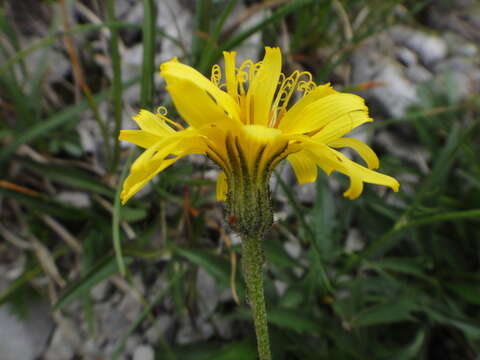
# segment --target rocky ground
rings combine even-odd
[[[472,1],[457,1],[454,5],[432,5],[422,16],[423,22],[412,25],[395,24],[365,41],[354,51],[349,64],[351,68],[347,81],[351,84],[371,82],[378,85],[362,91],[374,114],[381,118],[402,118],[412,106],[422,103],[424,88],[433,87],[453,97],[452,101],[467,101],[471,95],[480,91],[480,5]],[[152,301],[165,282],[163,275],[147,285],[140,275],[133,277],[133,286],[117,275],[97,285],[92,291],[96,336],[91,338],[79,301],[69,305],[65,311],[51,313],[46,302],[32,301],[28,306],[28,317],[21,319],[11,314],[8,308],[0,307],[0,360],[35,360],[100,359],[107,358],[142,310],[142,298]],[[141,326],[126,341],[125,350],[119,359],[154,360],[154,346],[163,341],[186,344],[221,334],[225,340],[235,335],[235,322],[217,319],[214,311],[220,304],[233,302],[230,291],[221,292],[210,275],[200,269],[197,274],[197,293],[202,302],[195,323],[184,317],[175,317],[171,315],[174,308],[170,299],[163,300],[154,321]],[[192,11],[181,2],[170,0],[159,2],[158,26],[187,44],[191,41]],[[408,142],[408,136],[392,136],[391,130],[380,129],[375,140],[388,146],[398,156],[425,166],[425,153]],[[125,78],[133,77],[141,64],[142,45],[136,32],[125,34],[122,54]],[[0,263],[0,292],[17,277],[25,263],[25,256],[20,250]],[[94,122],[88,113],[78,127],[84,148],[92,152],[98,151],[98,144],[101,140]],[[133,23],[140,23],[142,19],[142,6],[140,1],[118,1],[118,14],[121,19]],[[281,175],[288,184],[295,187],[298,197],[304,204],[312,201],[315,187],[308,184],[298,188],[290,170],[286,167]],[[125,128],[134,126],[129,119],[136,111],[138,104],[138,87],[132,87],[125,95]],[[182,48],[168,41],[161,42],[156,60],[157,63],[182,54]],[[68,60],[55,48],[56,70],[51,73],[52,84],[61,80],[68,68]],[[246,57],[250,57],[262,47],[260,34],[250,38],[240,51]],[[78,204],[90,201],[88,197],[73,193],[66,193],[62,195]],[[74,10],[92,22],[96,21],[94,12],[81,6]],[[354,229],[346,244],[353,249],[362,245]],[[291,242],[286,250],[293,256],[298,252],[298,244]],[[27,42],[38,39],[34,32],[23,34]],[[258,12],[255,17],[248,19],[248,23],[256,23],[264,14]],[[289,216],[289,210],[281,210],[277,216]],[[28,57],[31,66],[35,65],[36,57]],[[45,279],[37,279],[38,286],[44,286]],[[99,41],[97,45],[100,49],[105,44]],[[108,72],[109,64],[103,63]],[[10,7],[15,8],[15,3],[11,2]],[[171,20],[173,16],[176,20],[174,25]],[[276,290],[281,291],[281,283]]]

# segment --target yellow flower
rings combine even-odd
[[[281,72],[281,53],[279,49],[266,47],[263,61],[256,63],[246,59],[238,68],[235,62],[236,52],[224,52],[225,67],[223,75],[218,65],[213,66],[211,81],[194,69],[173,59],[161,65],[160,70],[178,112],[189,126],[185,128],[166,117],[165,108],[159,108],[156,114],[143,109],[134,119],[142,130],[122,130],[119,138],[133,143],[146,149],[132,165],[131,172],[124,184],[121,196],[123,204],[127,201],[158,173],[184,156],[190,154],[205,154],[222,169],[217,181],[217,199],[225,200],[234,188],[249,186],[245,180],[266,184],[275,166],[286,157],[293,168],[299,183],[314,182],[317,176],[317,166],[329,175],[335,170],[350,177],[350,186],[344,195],[352,200],[361,194],[364,182],[387,186],[398,192],[399,184],[394,178],[371,170],[379,167],[378,158],[369,146],[358,140],[344,135],[362,124],[372,121],[362,98],[356,95],[337,92],[328,84],[316,86],[310,73],[295,71],[288,77]],[[335,149],[349,147],[356,151],[365,162],[367,168],[352,161]]]

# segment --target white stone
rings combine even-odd
[[[133,360],[153,360],[155,359],[155,355],[154,351],[152,347],[148,345],[140,345],[134,350],[133,355]]]
[[[309,183],[301,184],[297,184],[295,187],[295,197],[300,203],[305,204],[311,204],[315,202],[316,194],[316,184],[315,182],[311,182]]]
[[[369,47],[355,54],[354,60],[353,77],[354,83],[359,83],[369,81],[381,83],[381,85],[363,92],[363,96],[378,103],[390,116],[399,117],[403,116],[409,106],[417,103],[417,92],[415,84],[406,78],[402,66],[392,59],[386,56],[373,52]]]
[[[433,74],[420,64],[416,64],[411,66],[406,69],[406,74],[409,80],[416,83],[420,83],[428,81],[432,79],[433,78]]]
[[[258,58],[263,57],[262,42],[262,36],[261,32],[256,32],[240,43],[241,44],[234,49],[237,51],[237,65],[247,59],[251,59],[255,62],[261,59]],[[271,14],[270,10],[264,9],[253,13],[242,21],[236,30],[235,34],[238,34],[246,30],[259,23]],[[244,1],[238,1],[236,7],[233,9],[232,14],[226,22],[225,28],[229,28],[233,23],[233,21],[246,12]]]
[[[68,203],[80,208],[89,208],[91,204],[90,198],[87,193],[83,192],[75,191],[61,191],[56,195],[56,199],[60,201]]]
[[[99,283],[92,288],[91,293],[92,299],[98,302],[104,300],[108,291],[109,291],[110,287],[110,283],[106,280]]]
[[[281,296],[283,296],[285,293],[288,287],[288,284],[282,281],[278,280],[274,280],[274,285],[278,295]]]
[[[156,344],[159,340],[161,338],[165,336],[165,334],[172,324],[172,320],[171,316],[164,314],[160,314],[155,317],[155,322],[145,333],[146,338],[149,343]]]
[[[197,272],[196,287],[198,297],[198,301],[200,312],[201,317],[206,318],[210,316],[214,311],[219,301],[219,294],[218,290],[216,286],[216,281],[211,275],[201,268],[199,268]]]
[[[448,53],[448,49],[446,41],[437,35],[431,34],[399,25],[392,28],[390,32],[394,40],[395,41],[408,47],[417,53],[423,63],[429,65],[437,62],[445,58]]]
[[[400,47],[396,49],[395,54],[398,60],[403,64],[408,67],[413,66],[411,65],[417,64],[418,60],[417,55],[411,50],[405,47]]]
[[[180,329],[177,334],[177,341],[179,345],[187,344],[200,341],[205,340],[212,336],[214,332],[214,328],[210,323],[203,321],[197,322],[196,327],[193,327],[190,320],[184,317],[182,320],[182,323]]]
[[[291,240],[284,242],[283,246],[288,255],[290,255],[292,258],[297,259],[301,254],[302,250],[300,245],[299,242]]]
[[[44,356],[48,360],[65,360],[72,359],[75,353],[75,349],[70,342],[66,337],[61,327],[57,327],[51,340],[50,345]]]
[[[359,251],[363,249],[365,244],[358,229],[354,228],[350,230],[349,230],[346,241],[345,246],[345,252],[347,253],[351,253]]]
[[[141,347],[141,339],[139,335],[137,335],[133,334],[128,337],[125,344],[124,353],[128,353],[126,354],[133,353],[140,345]]]
[[[47,305],[39,303],[37,304],[32,304],[28,306],[28,315],[25,319],[18,318],[15,314],[11,313],[9,306],[0,306],[0,360],[33,360],[38,358],[45,348],[48,339],[53,326],[53,322],[49,315],[49,309]]]
[[[466,41],[463,37],[451,32],[449,32],[444,35],[444,37],[452,53],[455,55],[471,57],[475,56],[478,52],[478,46],[471,42]]]

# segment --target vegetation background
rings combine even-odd
[[[193,1],[3,0],[0,5],[0,359],[124,359],[239,360],[255,358],[255,343],[238,264],[238,239],[224,228],[222,205],[215,201],[215,167],[205,159],[194,157],[178,163],[122,208],[117,197],[128,167],[139,151],[116,141],[119,128],[135,127],[130,117],[141,108],[154,109],[163,104],[176,117],[157,70],[160,63],[174,55],[208,75],[212,65],[220,61],[223,50],[238,49],[240,57],[260,58],[265,44],[282,47],[285,71],[304,69],[313,73],[317,83],[331,82],[338,89],[364,95],[376,121],[357,135],[369,140],[381,159],[381,170],[400,179],[401,191],[395,194],[368,185],[360,199],[351,201],[340,196],[347,182],[340,176],[320,176],[315,184],[298,187],[288,166],[280,167],[272,180],[277,221],[265,240],[267,301],[274,359],[480,359],[480,125],[480,66],[479,62],[480,6],[476,1],[351,0]],[[412,82],[404,76],[413,61],[419,66]],[[453,66],[467,58],[472,67]],[[396,75],[378,79],[377,74]]]

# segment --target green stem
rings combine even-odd
[[[254,320],[258,351],[260,360],[271,360],[269,340],[267,318],[263,286],[263,276],[262,265],[264,261],[262,246],[262,240],[261,236],[244,236],[242,239],[242,259],[243,271],[247,287],[248,302],[249,302]]]
[[[118,136],[120,131],[122,116],[122,91],[123,93],[122,84],[121,59],[119,51],[119,35],[118,28],[111,28],[110,46],[113,75],[112,84],[112,94],[114,109],[114,118],[115,122],[113,134],[114,140],[114,145],[112,157],[111,171],[115,172],[118,166],[120,153],[120,148]],[[116,20],[115,15],[115,9],[114,0],[108,0],[106,4],[107,16],[108,21],[113,22]]]

